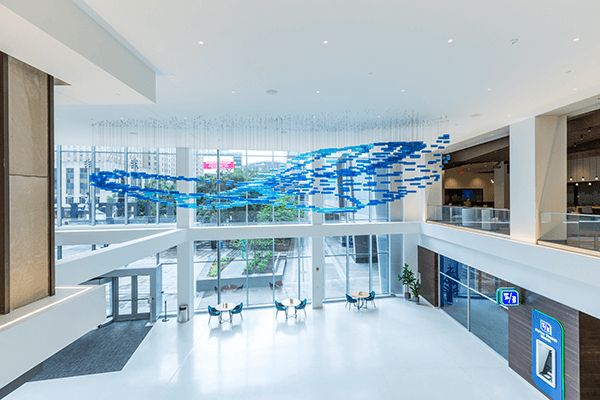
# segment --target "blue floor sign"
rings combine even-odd
[[[564,400],[564,332],[562,326],[559,321],[532,308],[532,377],[535,384],[545,393],[554,400]]]

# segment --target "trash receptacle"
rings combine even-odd
[[[178,322],[183,323],[188,321],[189,320],[188,305],[180,305],[179,307],[178,318]]]

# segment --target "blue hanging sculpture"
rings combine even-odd
[[[375,206],[399,199],[440,179],[440,170],[448,157],[433,153],[434,159],[420,164],[416,161],[424,154],[443,148],[449,141],[449,134],[442,134],[429,148],[423,141],[409,141],[383,142],[339,148],[320,149],[297,156],[282,166],[247,182],[224,181],[225,190],[212,193],[184,193],[137,186],[120,183],[124,178],[211,183],[205,179],[118,170],[98,172],[90,175],[90,184],[96,187],[140,200],[169,205],[169,200],[160,197],[170,197],[176,202],[177,207],[220,210],[254,204],[266,204],[322,213],[352,213],[368,206]],[[284,202],[285,196],[311,195],[330,194],[345,200],[351,206],[332,208],[322,208],[311,205]],[[371,199],[365,202],[351,195],[360,191],[380,194],[379,199]],[[404,171],[418,171],[420,175],[410,178],[402,178]],[[403,171],[385,172],[397,164],[405,166]],[[312,168],[313,161],[325,159],[321,167]],[[388,189],[392,182],[397,183],[397,191]],[[325,158],[338,154],[334,160]],[[224,184],[219,178],[216,185]],[[340,192],[335,193],[336,185]],[[199,200],[203,200],[204,204],[199,204]]]

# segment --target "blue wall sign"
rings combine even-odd
[[[519,292],[514,288],[499,288],[496,293],[497,299],[497,304],[505,306],[519,306],[520,302]]]
[[[545,393],[554,400],[564,400],[564,332],[562,326],[559,321],[532,308],[532,377],[535,384]]]

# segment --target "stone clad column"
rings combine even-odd
[[[54,220],[53,103],[54,78],[8,55],[0,53],[0,156],[2,160],[0,168],[0,244],[2,248],[0,255],[0,314],[6,314],[13,310],[54,294]]]

